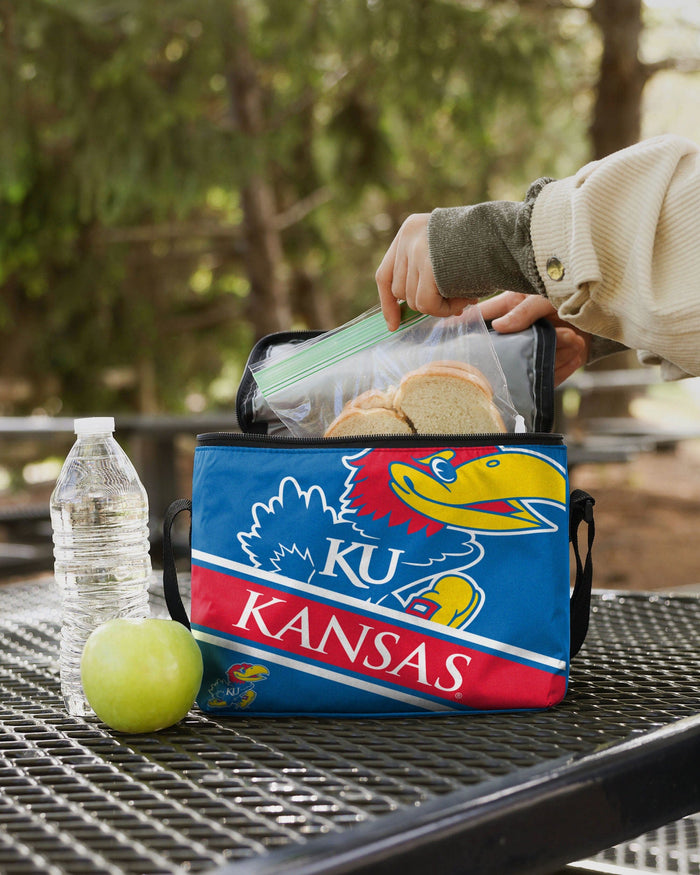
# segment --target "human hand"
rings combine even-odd
[[[389,330],[396,330],[400,323],[400,302],[405,301],[412,310],[434,316],[445,317],[460,314],[468,304],[476,303],[476,298],[444,298],[437,288],[429,253],[427,230],[430,213],[410,215],[403,223],[375,274],[382,311]]]
[[[480,303],[480,309],[485,320],[492,320],[492,327],[500,333],[511,333],[526,329],[540,318],[545,318],[554,326],[556,334],[555,377],[555,386],[559,385],[587,362],[590,350],[592,336],[576,328],[559,317],[556,310],[546,297],[538,295],[528,295],[512,292],[505,292]]]

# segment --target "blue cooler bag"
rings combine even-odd
[[[593,498],[582,492],[569,493],[566,447],[561,436],[548,433],[313,439],[234,433],[199,435],[194,460],[192,499],[171,504],[166,521],[164,587],[171,616],[191,627],[204,655],[204,676],[197,702],[202,711],[219,714],[382,716],[548,708],[566,695],[570,660],[582,644],[587,630],[592,572]],[[186,616],[178,591],[169,533],[175,516],[184,508],[191,512],[191,617]],[[582,520],[588,527],[588,552],[582,562],[576,533]],[[571,595],[570,543],[575,557],[574,587]]]

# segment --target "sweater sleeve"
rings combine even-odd
[[[576,175],[544,186],[532,207],[530,231],[537,268],[549,299],[564,320],[587,332],[637,350],[648,350],[658,360],[665,360],[687,374],[700,375],[700,150],[696,144],[676,136],[663,136],[647,140],[585,166]]]
[[[531,185],[523,202],[496,201],[471,206],[435,209],[431,214],[428,227],[428,239],[432,266],[439,292],[446,298],[472,295],[483,297],[501,290],[546,295],[545,286],[539,276],[530,238],[530,219],[536,198],[549,179],[541,179]]]

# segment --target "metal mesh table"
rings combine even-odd
[[[589,860],[581,861],[570,867],[568,875],[580,875],[593,872],[611,875],[700,875],[700,815],[691,815],[679,821],[668,824],[639,837],[605,850]]]
[[[112,732],[98,721],[66,716],[60,697],[57,664],[58,605],[51,578],[0,587],[0,873],[55,873],[306,872],[425,871],[425,854],[438,855],[437,872],[543,872],[700,809],[700,598],[610,594],[594,594],[589,638],[573,665],[569,692],[563,704],[549,712],[391,719],[209,718],[194,710],[180,725],[153,735],[127,736]],[[584,812],[587,791],[600,786],[612,812]],[[529,849],[527,831],[548,830],[538,819],[549,810],[553,833]],[[561,833],[568,815],[579,818],[569,838]],[[473,864],[456,858],[467,840]],[[415,851],[413,871],[400,847]],[[602,824],[586,830],[588,815]],[[536,850],[551,845],[551,855]]]

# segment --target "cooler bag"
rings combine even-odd
[[[278,434],[223,433],[199,435],[194,457],[192,499],[172,503],[165,524],[164,588],[170,615],[191,628],[204,656],[204,676],[197,702],[202,711],[218,714],[384,716],[538,709],[554,706],[566,695],[570,661],[586,638],[592,577],[593,499],[582,491],[569,492],[566,447],[561,436],[543,431],[513,434],[295,439]],[[178,591],[170,535],[173,520],[183,509],[191,512],[191,610],[188,618]],[[585,560],[578,549],[578,528],[583,521],[589,531]],[[576,560],[571,593],[570,544]],[[242,427],[260,422],[254,414]],[[243,381],[239,397],[250,390]]]

